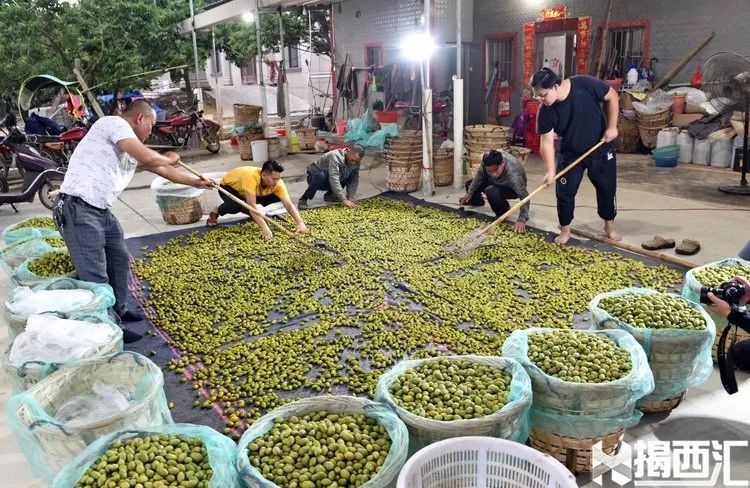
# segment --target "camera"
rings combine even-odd
[[[706,304],[712,303],[708,296],[708,293],[712,293],[718,298],[725,301],[731,305],[738,305],[741,299],[744,295],[746,291],[743,285],[735,281],[732,281],[721,284],[718,288],[705,287],[701,287],[700,292],[700,302]]]

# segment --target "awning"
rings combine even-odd
[[[195,13],[195,26],[196,30],[200,30],[207,29],[234,19],[242,17],[243,14],[257,11],[255,0],[223,0],[210,5],[206,9],[199,13]],[[261,10],[275,10],[281,7],[298,7],[302,6],[309,7],[331,5],[332,0],[259,0],[258,4]],[[178,24],[178,28],[181,33],[189,33],[192,29],[192,25],[191,18],[187,18]]]

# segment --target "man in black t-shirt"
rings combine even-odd
[[[570,225],[574,217],[575,198],[585,170],[596,190],[598,215],[605,221],[604,230],[610,239],[617,241],[622,239],[613,226],[616,213],[616,157],[610,142],[618,136],[617,121],[619,109],[618,94],[601,80],[590,76],[582,75],[563,80],[549,68],[545,68],[534,74],[531,82],[534,98],[542,102],[538,117],[538,131],[541,135],[541,154],[546,167],[545,184],[550,185],[554,180],[554,175],[602,140],[607,142],[556,182],[557,209],[561,232],[554,241],[560,245],[566,244],[570,237]],[[561,139],[560,149],[556,165],[554,141],[555,132]],[[602,106],[602,101],[607,103],[606,116]]]

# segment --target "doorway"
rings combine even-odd
[[[576,74],[576,61],[577,35],[577,31],[565,31],[563,32],[553,32],[537,34],[536,42],[535,65],[539,67],[548,67],[565,78],[569,77]]]

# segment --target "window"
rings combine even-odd
[[[644,51],[646,29],[642,26],[636,26],[634,27],[610,29],[607,34],[607,47],[606,54],[604,58],[603,67],[606,76],[624,77],[626,75],[625,68],[632,63],[640,66],[644,59]]]
[[[241,67],[241,84],[251,84],[256,83],[257,78],[256,73],[256,63],[254,59],[249,61],[245,66]]]
[[[384,63],[383,62],[383,49],[381,44],[365,44],[365,62],[366,66],[382,67]]]
[[[495,67],[498,67],[498,84],[506,80],[512,88],[515,82],[515,56],[516,38],[517,34],[513,33],[496,34],[485,36],[485,52],[484,81],[485,85],[489,85],[494,73]]]
[[[299,49],[297,45],[292,46],[286,46],[286,55],[287,65],[288,69],[299,69],[300,67],[299,53]]]

